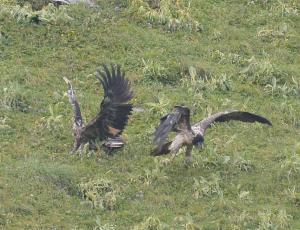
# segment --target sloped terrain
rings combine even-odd
[[[300,126],[300,42],[300,6],[298,1],[261,1],[257,0],[229,1],[154,1],[124,0],[106,1],[97,1],[98,7],[89,8],[83,4],[55,7],[50,5],[33,12],[28,5],[18,6],[16,1],[0,1],[0,222],[0,228],[7,229],[300,229],[300,144],[299,140]],[[143,110],[134,112],[124,133],[127,143],[125,148],[110,155],[101,150],[74,155],[69,154],[73,144],[73,138],[71,133],[72,113],[66,94],[67,87],[62,78],[67,77],[72,80],[85,119],[89,120],[96,114],[103,94],[102,89],[95,77],[95,71],[103,63],[116,63],[121,64],[132,84],[135,94],[133,105]],[[273,127],[237,122],[218,124],[207,131],[204,149],[193,149],[193,165],[185,165],[183,153],[172,162],[166,157],[152,158],[150,154],[152,147],[151,138],[160,117],[172,109],[175,104],[183,104],[191,108],[193,123],[212,113],[229,108],[239,109],[263,115],[272,121]]]

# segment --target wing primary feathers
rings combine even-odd
[[[253,123],[254,122],[258,122],[264,124],[266,124],[272,126],[272,123],[267,119],[263,117],[252,113],[239,111],[234,111],[236,112],[233,112],[226,114],[220,116],[215,119],[215,122],[224,122],[232,120],[236,120],[240,121]]]
[[[210,127],[213,123],[218,122],[225,122],[233,120],[252,123],[254,122],[258,122],[264,124],[266,124],[272,126],[272,123],[266,118],[249,112],[245,112],[236,110],[225,110],[227,111],[220,112],[212,115],[193,125],[192,128],[195,133],[199,134],[204,135],[206,129]]]
[[[74,115],[74,124],[77,126],[75,127],[79,127],[83,126],[84,123],[83,120],[81,113],[80,107],[78,102],[74,91],[70,80],[65,77],[63,77],[64,81],[67,83],[69,88],[68,91],[69,102],[71,103],[73,109]]]
[[[96,77],[100,82],[103,88],[104,92],[104,96],[108,96],[108,89],[107,91],[108,87],[108,80],[105,74],[105,73],[98,69],[96,72]]]
[[[125,78],[126,77],[121,75],[121,70],[119,65],[117,66],[111,65],[111,73],[106,65],[103,65],[103,67],[104,71],[99,71],[98,69],[96,77],[98,78],[102,85],[104,90],[104,96],[117,103],[124,103],[128,101],[133,98],[133,93],[130,88],[131,87],[130,82]]]
[[[108,80],[108,84],[111,84],[111,75],[109,70],[107,66],[107,65],[104,64],[102,65],[107,79]]]
[[[176,125],[178,125],[179,120],[180,122],[181,115],[180,111],[179,111],[175,109],[175,111],[161,118],[161,122],[154,134],[154,143],[160,145],[164,142],[167,137],[169,132],[173,129],[174,129]]]
[[[115,72],[115,67],[112,63],[111,65],[112,73],[111,72],[112,78],[113,79],[115,79],[117,76]]]
[[[117,65],[117,76],[123,76],[121,74],[120,65]]]
[[[98,138],[102,140],[107,137],[113,137],[121,134],[128,122],[129,117],[132,111],[132,104],[126,103],[133,97],[133,93],[130,87],[130,83],[125,77],[121,76],[121,70],[120,66],[111,65],[111,72],[107,66],[108,65],[102,64],[103,70],[97,70],[96,75],[97,79],[101,82],[104,92],[104,97],[100,105],[100,111],[96,117],[91,121],[90,121],[82,132],[82,135],[89,139],[93,139]]]

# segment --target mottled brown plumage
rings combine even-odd
[[[191,161],[192,158],[191,153],[193,146],[202,146],[204,140],[204,136],[206,129],[210,127],[213,123],[218,122],[224,122],[232,120],[236,120],[244,122],[257,122],[269,125],[272,125],[270,121],[263,117],[252,113],[235,110],[228,110],[214,114],[191,126],[190,123],[190,113],[188,108],[180,106],[175,106],[171,113],[161,118],[160,124],[156,130],[154,134],[154,142],[157,146],[151,154],[151,155],[156,156],[172,153],[174,157],[181,147],[186,146],[186,157],[187,161]],[[177,134],[173,140],[169,142],[166,142],[167,137],[169,132],[175,131]]]
[[[105,144],[109,148],[118,148],[123,146],[124,142],[120,136],[127,123],[132,110],[132,104],[126,103],[133,97],[133,93],[130,88],[130,82],[125,77],[124,71],[122,74],[119,66],[111,66],[111,73],[107,66],[103,64],[103,71],[97,71],[97,76],[103,87],[105,93],[100,105],[100,110],[96,117],[90,121],[87,125],[85,125],[81,114],[80,107],[73,88],[69,80],[65,78],[64,79],[67,83],[69,87],[68,94],[70,102],[73,108],[74,114],[73,132],[75,139],[74,147],[73,151],[76,151],[85,144],[89,143],[91,149],[95,146],[94,144],[97,139],[102,140],[109,138]]]

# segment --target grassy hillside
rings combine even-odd
[[[158,9],[153,5],[156,1],[122,0],[101,0],[96,8],[89,8],[83,5],[75,5],[57,8],[49,6],[39,11],[32,11],[26,4],[22,8],[16,5],[17,1],[0,1],[0,229],[267,229],[300,229],[300,102],[299,98],[300,86],[300,6],[297,0],[273,1],[248,0],[216,1],[208,0],[189,1],[163,1]],[[134,105],[143,108],[145,112],[134,112],[124,134],[128,144],[124,149],[109,155],[102,149],[94,153],[86,152],[81,155],[69,155],[74,140],[71,134],[72,112],[66,94],[67,86],[61,78],[65,76],[72,80],[86,121],[91,119],[97,112],[103,92],[94,76],[95,70],[103,63],[118,63],[122,65],[132,83],[135,92]],[[193,165],[185,165],[183,153],[171,163],[168,157],[153,158],[148,155],[152,149],[151,136],[161,116],[177,104],[185,104],[191,108],[193,121],[198,121],[209,114],[228,108],[233,108],[257,113],[270,119],[274,127],[236,122],[215,125],[206,133],[205,146],[202,150],[193,150]]]

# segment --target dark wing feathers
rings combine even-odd
[[[172,143],[173,142],[167,142],[167,143],[157,146],[151,153],[152,156],[156,156],[165,155],[169,153],[170,153],[170,149],[169,148]]]
[[[117,104],[119,105],[115,105],[114,108],[113,113],[110,115],[115,118],[114,119],[110,119],[111,121],[111,123],[109,125],[117,129],[121,130],[120,133],[124,129],[127,124],[129,117],[130,114],[131,116],[132,108],[133,106],[130,104]]]
[[[182,115],[179,110],[176,110],[176,108],[173,112],[161,118],[161,120],[160,124],[156,130],[154,134],[154,143],[160,145],[165,141],[167,137],[169,132],[172,130],[174,130],[180,120]]]
[[[103,87],[104,93],[104,97],[101,103],[100,111],[96,117],[90,122],[87,125],[82,132],[82,135],[93,139],[98,138],[103,139],[108,136],[115,136],[121,134],[127,123],[132,110],[132,104],[125,104],[133,97],[133,93],[131,90],[129,81],[125,77],[125,75],[121,75],[120,65],[116,67],[112,66],[112,71],[110,72],[107,66],[103,64],[103,71],[97,71],[97,77],[101,83]]]
[[[125,73],[121,74],[120,66],[114,67],[116,66],[111,66],[112,70],[110,74],[108,67],[105,65],[103,65],[103,70],[105,71],[97,71],[97,77],[100,81],[103,87],[104,91],[104,97],[109,97],[113,102],[118,103],[124,103],[128,101],[133,98],[133,93],[130,89],[130,83],[125,77]],[[102,78],[99,77],[101,76]]]
[[[205,135],[204,134],[206,130],[206,129],[210,127],[213,123],[218,122],[226,122],[231,120],[235,120],[245,122],[251,122],[249,123],[257,122],[269,125],[273,124],[267,119],[261,116],[252,113],[235,110],[225,110],[227,111],[220,112],[212,115],[195,124],[192,126],[192,130],[197,134]]]
[[[252,113],[239,111],[235,111],[230,113],[224,114],[220,116],[215,119],[215,122],[224,122],[232,120],[236,120],[244,122],[248,122],[252,123],[257,122],[265,124],[272,125],[270,121],[267,119],[263,117]]]

